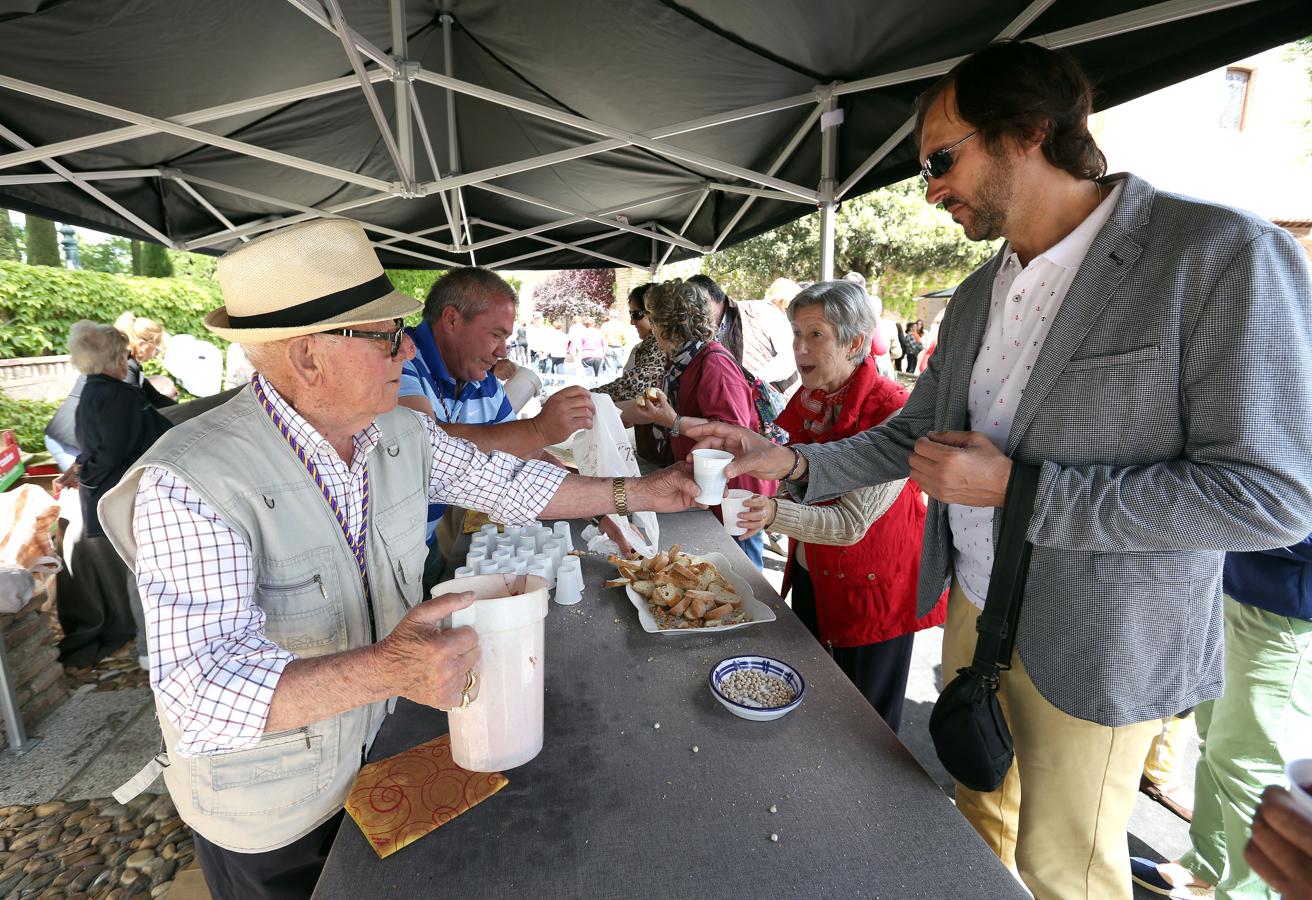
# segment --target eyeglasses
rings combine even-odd
[[[947,148],[937,150],[929,154],[921,168],[921,178],[927,183],[931,178],[941,178],[949,172],[954,164],[953,152],[965,142],[974,136],[977,132],[973,131]]]
[[[630,309],[630,317],[631,321],[636,322],[641,320],[647,316],[647,311],[644,309]]]
[[[320,333],[367,339],[388,341],[390,345],[389,349],[391,358],[395,359],[399,352],[405,334],[403,320],[398,318],[393,320],[395,331],[371,331],[348,328],[328,330]]]

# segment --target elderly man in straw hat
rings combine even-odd
[[[396,406],[400,373],[415,349],[400,322],[420,305],[393,289],[358,223],[322,219],[274,232],[222,257],[217,272],[227,305],[206,317],[207,328],[243,345],[258,374],[234,399],[173,429],[146,453],[99,506],[107,534],[137,574],[146,611],[152,685],[167,752],[165,780],[180,815],[195,830],[197,853],[213,896],[240,899],[309,896],[342,816],[344,798],[394,696],[438,707],[465,706],[477,697],[478,642],[471,629],[440,630],[442,619],[473,601],[469,593],[424,600],[421,589],[426,508],[430,501],[458,503],[509,523],[636,510],[687,509],[698,489],[679,467],[638,479],[581,478],[541,461],[525,461],[446,436],[430,418]],[[137,777],[141,787],[161,769],[158,761]]]

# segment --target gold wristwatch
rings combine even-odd
[[[615,502],[616,512],[619,515],[625,516],[629,515],[629,510],[625,485],[625,478],[621,477],[615,477],[612,482],[613,497]]]

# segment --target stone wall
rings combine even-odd
[[[13,614],[0,616],[0,639],[4,640],[11,687],[14,689],[28,735],[33,724],[60,705],[70,695],[63,668],[58,661],[57,615],[53,595],[54,577],[38,578],[38,591],[24,608]],[[8,747],[8,736],[0,718],[0,748]]]
[[[72,366],[67,355],[59,356],[18,358],[0,360],[0,391],[17,400],[61,400],[67,396],[78,376],[78,372]]]

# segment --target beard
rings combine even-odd
[[[972,203],[958,196],[948,196],[940,205],[946,208],[960,204],[962,209],[957,212],[958,220],[967,238],[973,241],[991,241],[1003,236],[1007,211],[1015,180],[1015,170],[1010,160],[990,154],[989,163],[983,174],[976,198]]]

